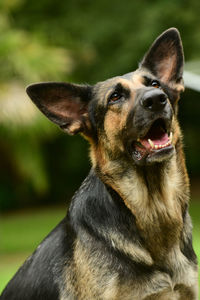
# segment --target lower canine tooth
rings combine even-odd
[[[171,144],[173,137],[173,133],[171,131],[170,133],[169,140]]]
[[[158,149],[158,145],[153,146],[156,148],[154,149]]]
[[[148,141],[151,147],[154,148],[154,144],[152,140],[151,142],[151,139],[148,139]]]

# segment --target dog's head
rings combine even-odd
[[[30,85],[27,89],[27,93],[33,101],[48,118],[70,134],[82,133],[91,143],[92,155],[94,163],[98,165],[106,160],[117,161],[115,160],[127,161],[132,164],[141,165],[149,165],[168,160],[174,155],[177,142],[180,134],[176,119],[177,109],[177,103],[179,98],[180,92],[184,90],[182,78],[184,57],[180,36],[177,30],[173,28],[166,31],[160,36],[155,41],[143,59],[136,71],[100,82],[93,86],[85,85],[79,85],[67,83],[42,83]]]

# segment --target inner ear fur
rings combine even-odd
[[[85,85],[80,85],[68,83],[58,82],[46,82],[44,83],[39,83],[33,84],[27,87],[27,93],[32,100],[41,111],[53,122],[61,127],[65,131],[72,135],[81,132],[86,133],[89,131],[88,104],[91,98],[91,86]]]
[[[143,68],[147,69],[164,83],[170,85],[175,89],[180,91],[184,89],[182,77],[183,75],[184,57],[182,44],[179,32],[176,28],[170,28],[161,34],[154,42],[144,57],[140,65]]]

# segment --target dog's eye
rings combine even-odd
[[[160,84],[159,81],[155,80],[152,80],[151,82],[151,86],[155,87],[156,88],[160,88]]]
[[[122,94],[117,92],[112,93],[109,97],[109,103],[114,103],[118,101],[122,98]]]

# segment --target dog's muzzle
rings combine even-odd
[[[131,153],[132,157],[136,163],[141,164],[150,164],[154,162],[162,161],[170,157],[174,153],[172,121],[173,117],[173,111],[167,96],[162,89],[150,88],[141,91],[138,95],[136,104],[134,110],[134,114],[131,121],[132,124],[134,140],[132,140],[131,145]]]

